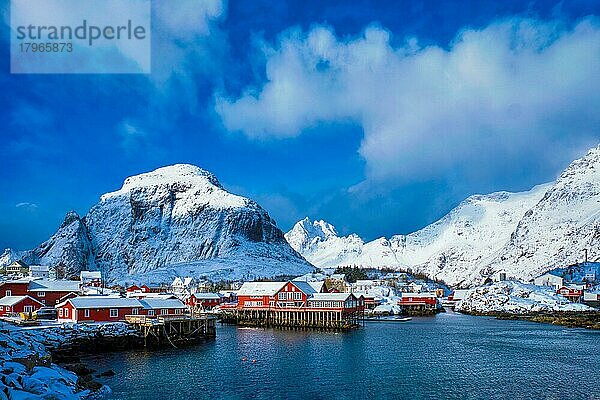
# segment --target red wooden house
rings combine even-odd
[[[224,302],[223,297],[216,293],[193,293],[186,298],[185,302],[187,306],[194,309],[198,309],[209,310],[219,305]]]
[[[176,299],[149,298],[141,299],[101,296],[84,296],[70,299],[58,305],[58,320],[62,322],[100,322],[119,321],[124,320],[126,315],[145,315],[151,317],[169,315],[181,315],[185,313],[186,307],[180,300]]]
[[[413,307],[434,308],[438,307],[438,301],[436,293],[402,293],[402,297],[397,303],[398,305],[408,307]]]
[[[127,286],[126,291],[127,293],[142,292],[142,288],[136,285],[132,285],[128,287]]]
[[[44,306],[41,302],[37,300],[30,296],[25,295],[23,296],[6,296],[0,299],[0,316],[5,316],[14,313],[20,313],[22,312],[27,313],[35,311]]]
[[[0,298],[7,296],[23,296],[28,294],[28,290],[31,279],[24,278],[26,279],[22,279],[0,282]]]
[[[583,289],[578,287],[574,287],[562,286],[557,290],[557,294],[559,294],[565,297],[570,301],[575,302],[580,302],[582,298],[584,293]]]
[[[81,293],[80,281],[64,280],[50,280],[40,279],[38,280],[32,280],[29,285],[28,294],[48,306],[54,306],[69,297],[74,297]]]

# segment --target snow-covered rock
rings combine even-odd
[[[495,313],[524,314],[538,312],[590,311],[594,309],[583,304],[571,302],[564,297],[556,293],[553,288],[536,286],[515,281],[503,281],[469,290],[461,301],[456,305],[455,310],[461,312],[482,314]]]
[[[519,193],[499,192],[486,195],[475,195],[468,198],[440,220],[414,233],[377,239],[366,243],[357,235],[339,236],[333,226],[323,221],[312,222],[307,219],[300,221],[285,235],[288,242],[309,261],[319,267],[333,267],[341,265],[361,265],[367,267],[386,267],[408,269],[445,282],[450,285],[467,287],[480,284],[501,270],[511,277],[528,280],[543,272],[583,260],[583,249],[588,249],[589,260],[600,259],[600,146],[592,149],[582,158],[573,162],[554,183],[539,185],[528,191]]]
[[[70,345],[76,340],[100,336],[105,337],[121,337],[138,335],[137,331],[124,323],[114,323],[89,325],[66,325],[37,329],[22,329],[0,322],[0,400],[4,395],[11,399],[62,399],[66,400],[99,398],[111,392],[109,388],[105,387],[96,392],[81,389],[77,384],[78,379],[77,375],[57,365],[51,363],[50,349],[55,349]]]
[[[208,276],[217,275],[221,278],[235,277],[242,274],[258,277],[286,274],[302,274],[312,270],[312,266],[288,245],[282,232],[264,209],[252,200],[227,192],[214,175],[193,165],[179,164],[127,178],[120,190],[102,195],[100,200],[83,219],[71,212],[54,236],[27,254],[26,262],[65,267],[68,274],[76,275],[83,269],[102,270],[109,281],[122,281],[142,275],[150,277],[155,270],[161,276],[184,270],[186,276]],[[243,272],[237,270],[242,265]]]

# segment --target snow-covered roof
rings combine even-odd
[[[145,298],[143,299],[137,300],[142,306],[145,309],[156,309],[177,308],[187,308],[179,299],[170,298],[172,299],[156,298]]]
[[[106,296],[83,296],[70,299],[65,302],[70,302],[75,309],[98,308],[114,308],[137,307],[143,307],[137,299]]]
[[[50,268],[49,266],[35,265],[30,265],[29,267],[29,271],[44,272],[49,272]]]
[[[296,287],[306,294],[309,295],[317,292],[317,291],[310,283],[303,281],[295,281],[293,282],[292,282]]]
[[[31,281],[29,288],[29,291],[34,292],[51,292],[55,291],[66,292],[79,292],[80,288],[80,281],[62,280],[49,280],[41,279],[39,280]]]
[[[286,282],[245,282],[242,286],[238,292],[238,296],[274,296],[279,290],[283,288]]]
[[[308,281],[308,283],[317,293],[322,291],[323,287],[325,284],[325,282],[323,281]]]
[[[84,280],[88,280],[101,279],[101,271],[81,271],[80,275],[80,279]]]
[[[349,297],[353,295],[352,293],[317,293],[312,296],[312,297],[307,300],[310,301],[346,301]]]
[[[426,298],[437,297],[436,293],[429,293],[425,292],[419,293],[413,293],[405,292],[401,294],[401,297],[417,297]]]
[[[43,304],[41,302],[29,296],[25,295],[21,296],[7,296],[0,298],[0,306],[12,306],[19,303],[24,300],[28,298],[34,301],[39,304]]]
[[[193,296],[198,299],[220,299],[221,297],[219,294],[215,293],[194,293]]]

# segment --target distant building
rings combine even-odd
[[[196,282],[193,278],[189,277],[182,278],[176,277],[172,283],[171,286],[172,291],[176,293],[191,293],[195,286],[196,286]]]
[[[224,298],[220,294],[214,293],[194,293],[185,298],[185,304],[192,309],[199,310],[209,310],[219,305],[224,302]]]
[[[416,307],[428,309],[438,308],[438,301],[436,293],[402,293],[402,297],[398,300],[397,304],[401,306],[408,307]]]
[[[7,274],[10,275],[23,275],[27,273],[28,273],[28,265],[24,262],[19,260],[12,263],[5,268]]]
[[[564,284],[564,278],[553,272],[549,272],[535,278],[533,283],[537,286],[548,286],[553,287],[556,289],[561,288]]]
[[[36,265],[33,265],[29,266],[29,276],[33,278],[55,279],[56,277],[56,272],[55,268],[47,266]]]
[[[100,271],[81,271],[80,276],[80,281],[83,286],[100,287],[102,286],[102,275]]]
[[[567,298],[569,301],[574,302],[579,302],[583,299],[584,289],[577,285],[572,285],[574,286],[566,286],[560,287],[557,291],[557,293]]]
[[[357,280],[355,284],[351,287],[353,287],[353,291],[361,292],[365,292],[375,287],[381,286],[384,282],[383,280]]]

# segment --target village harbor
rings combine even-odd
[[[33,371],[58,364],[77,373],[63,389],[74,395],[82,390],[97,393],[107,389],[94,376],[80,361],[87,356],[109,350],[144,349],[179,349],[210,343],[220,334],[218,324],[265,329],[335,332],[383,328],[382,322],[414,323],[413,318],[432,318],[440,312],[456,310],[465,314],[495,316],[502,319],[527,320],[600,329],[599,296],[597,276],[600,263],[585,262],[550,271],[526,283],[513,280],[505,274],[498,274],[483,286],[465,290],[459,289],[451,290],[444,284],[403,272],[346,267],[315,272],[283,280],[216,283],[187,277],[177,277],[170,282],[149,283],[137,282],[125,286],[107,285],[100,271],[83,271],[74,279],[58,278],[52,267],[30,266],[17,262],[6,268],[4,278],[0,283],[0,336],[5,335],[8,349],[21,339],[35,344],[25,356]],[[2,355],[4,364],[24,359],[9,352]],[[28,371],[22,371],[24,379],[29,379]],[[13,386],[12,391],[26,389]]]

